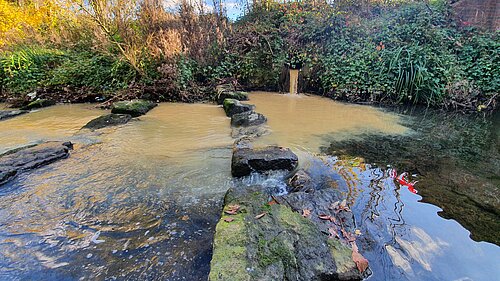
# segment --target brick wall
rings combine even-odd
[[[500,30],[500,0],[459,0],[452,4],[454,8],[454,11],[459,21],[463,25],[475,25],[492,30]]]

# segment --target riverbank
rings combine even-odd
[[[34,92],[40,98],[63,102],[109,102],[140,98],[154,101],[197,102],[211,100],[214,85],[231,82],[241,90],[262,90],[288,92],[289,88],[289,69],[299,69],[298,92],[315,94],[346,102],[391,105],[420,105],[468,113],[491,112],[499,106],[500,72],[500,61],[498,32],[483,30],[456,20],[447,1],[437,0],[430,3],[402,3],[391,5],[369,2],[360,4],[364,9],[355,8],[356,4],[337,1],[332,4],[305,1],[298,3],[272,3],[262,6],[257,3],[233,23],[219,14],[198,15],[191,9],[193,21],[185,22],[182,17],[157,9],[157,13],[164,13],[181,27],[170,27],[169,34],[141,33],[126,27],[144,24],[149,20],[146,12],[129,17],[138,19],[120,23],[114,17],[108,20],[112,30],[115,24],[126,29],[117,31],[121,38],[83,37],[78,39],[60,38],[66,43],[57,45],[49,41],[16,43],[3,47],[0,56],[0,99],[16,102],[27,101]],[[91,13],[87,16],[77,15],[75,21],[90,22],[87,27],[99,35],[103,28],[90,23],[98,16]],[[183,30],[199,30],[177,40],[175,36]],[[166,39],[178,42],[175,44],[163,44]],[[151,22],[152,27],[160,22]]]

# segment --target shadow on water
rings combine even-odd
[[[329,154],[359,156],[365,158],[367,162],[376,164],[381,167],[391,165],[398,170],[411,172],[414,180],[419,181],[416,187],[422,196],[422,201],[435,204],[444,210],[438,213],[443,217],[455,219],[471,232],[471,237],[478,241],[487,241],[500,245],[500,141],[499,137],[500,125],[500,114],[489,118],[473,117],[427,110],[400,111],[405,117],[404,125],[414,130],[410,135],[365,135],[361,138],[338,141],[332,141],[330,147],[322,149]]]

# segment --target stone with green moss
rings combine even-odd
[[[340,243],[330,245],[329,238],[312,222],[287,206],[280,204],[269,204],[271,198],[263,186],[239,186],[229,190],[225,196],[224,211],[228,210],[230,205],[240,205],[237,215],[229,215],[223,212],[222,218],[217,225],[214,243],[213,255],[209,280],[356,280],[360,280],[360,274],[356,274],[351,267],[345,265],[346,261],[350,260],[351,253],[348,247]],[[255,217],[261,214],[265,215],[259,218]],[[227,218],[234,219],[227,223]]]
[[[132,100],[130,101],[125,101],[115,102],[112,107],[112,111],[111,112],[115,114],[128,114],[132,116],[133,117],[137,117],[146,114],[148,111],[157,106],[157,104],[151,101],[143,100]]]
[[[235,114],[244,113],[242,112],[252,111],[255,107],[254,105],[246,104],[244,104],[239,101],[235,99],[225,99],[223,103],[223,107],[226,114],[229,118]]]
[[[21,108],[21,110],[31,110],[46,107],[51,106],[56,104],[56,102],[51,100],[43,99],[38,99]]]

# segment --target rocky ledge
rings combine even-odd
[[[124,101],[116,102],[112,105],[112,109],[111,113],[118,114],[127,114],[132,116],[133,117],[137,117],[145,114],[152,109],[157,106],[157,104],[153,102],[145,100],[132,100],[130,101]]]
[[[231,167],[231,172],[234,177],[240,177],[249,175],[253,172],[264,172],[272,170],[285,170],[292,171],[298,166],[298,157],[290,149],[276,146],[268,146],[270,147],[258,148],[252,148],[246,147],[240,148],[236,148],[233,152]]]
[[[90,121],[84,126],[83,125],[82,129],[86,129],[95,130],[107,127],[120,125],[128,123],[131,120],[132,116],[128,114],[115,114],[111,113],[113,114],[104,115],[94,119]]]
[[[235,114],[243,113],[244,112],[251,111],[255,109],[255,106],[253,105],[248,104],[244,104],[239,101],[235,99],[225,99],[223,103],[223,107],[226,114],[229,118]]]
[[[60,159],[67,158],[69,155],[69,151],[73,146],[71,142],[48,142],[38,145],[25,147],[13,150],[0,155],[0,185],[6,183],[20,173],[25,171],[41,167]]]
[[[332,189],[319,194],[313,198],[311,194],[304,193],[291,197],[275,197],[267,193],[262,186],[245,186],[241,185],[231,189],[226,193],[222,217],[216,227],[209,280],[213,281],[218,280],[362,280],[362,274],[358,266],[353,260],[354,253],[349,244],[337,237],[332,227],[328,227],[326,220],[331,223],[330,216],[321,213],[327,208],[315,208],[314,204],[322,204],[328,200],[328,207],[340,196]],[[300,207],[309,208],[298,211],[290,206]],[[294,199],[299,198],[307,203],[297,203]],[[327,214],[335,212],[329,209]],[[313,201],[317,198],[324,201]],[[343,203],[337,203],[338,207]],[[366,270],[365,266],[360,269]]]

